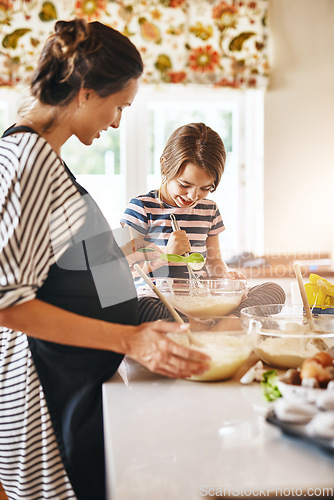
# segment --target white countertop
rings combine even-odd
[[[112,380],[103,385],[104,420],[108,491],[108,500],[185,500],[194,500],[217,495],[236,498],[238,493],[250,497],[250,491],[262,492],[262,496],[276,495],[275,489],[297,488],[304,493],[310,488],[334,487],[334,455],[301,440],[282,434],[280,430],[265,421],[265,415],[271,404],[263,400],[259,383],[244,386],[238,381],[247,368],[239,371],[233,380],[218,382],[195,382],[165,378],[151,373],[133,361],[126,359]]]

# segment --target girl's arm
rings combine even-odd
[[[219,242],[219,238],[218,234],[213,236],[208,236],[206,243],[207,247],[207,251],[206,266],[210,277],[222,277],[232,279],[247,279],[243,273],[236,271],[229,271],[227,264],[223,260],[221,256],[220,246]]]
[[[209,358],[204,354],[175,343],[166,337],[164,333],[179,331],[187,327],[173,323],[162,321],[144,323],[138,326],[116,324],[79,315],[54,306],[38,299],[34,299],[21,304],[0,310],[0,324],[10,329],[24,332],[29,336],[48,341],[72,346],[108,350],[127,355],[140,363],[153,372],[172,377],[184,378],[197,373],[203,373],[208,367]]]
[[[210,277],[223,277],[228,271],[228,267],[224,261],[222,260],[219,241],[219,237],[217,234],[213,236],[208,236],[206,241],[207,251],[206,266],[208,273]]]

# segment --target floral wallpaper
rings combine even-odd
[[[267,88],[269,75],[268,54],[268,30],[267,21],[269,0],[242,1],[228,0],[61,0],[54,1],[32,0],[0,0],[0,86],[14,86],[28,82],[44,42],[53,29],[56,19],[71,19],[76,16],[92,20],[98,20],[113,27],[128,36],[141,52],[145,66],[143,81],[149,83],[190,83],[239,88]]]

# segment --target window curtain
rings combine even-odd
[[[89,21],[98,20],[113,27],[128,36],[141,52],[145,67],[143,81],[148,83],[189,84],[201,84],[241,89],[250,88],[267,88],[269,75],[268,52],[268,30],[267,21],[269,0],[245,1],[185,0],[58,0],[53,2],[40,0],[0,0],[0,26],[1,34],[0,63],[0,86],[15,86],[28,83],[45,40],[53,30],[56,19],[70,20],[74,17],[82,17]]]

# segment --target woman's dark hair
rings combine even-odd
[[[112,28],[98,22],[88,23],[82,19],[75,19],[71,21],[58,21],[55,25],[55,32],[47,41],[44,47],[37,67],[31,81],[31,89],[32,95],[40,100],[43,104],[60,106],[69,103],[82,87],[94,90],[101,98],[122,90],[131,79],[140,77],[143,71],[143,64],[140,54],[137,49],[128,38]]]
[[[176,129],[169,138],[167,142],[161,157],[161,168],[162,182],[165,183],[179,175],[180,171],[189,163],[194,164],[203,170],[214,179],[214,188],[210,191],[215,191],[219,183],[224,170],[226,155],[224,144],[219,134],[203,123],[190,123]]]

